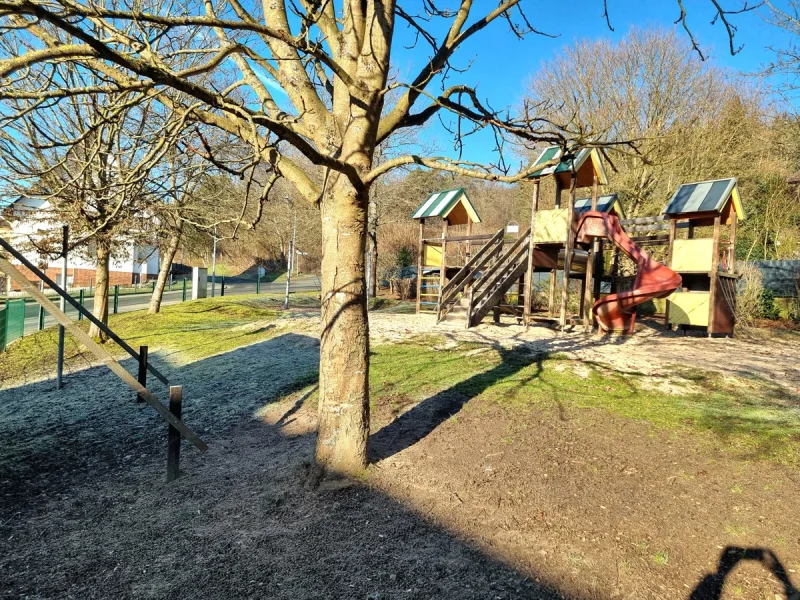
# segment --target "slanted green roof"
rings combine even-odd
[[[470,219],[474,223],[479,223],[480,219],[474,207],[468,199],[466,192],[463,188],[457,188],[431,194],[412,214],[412,219],[418,219],[432,217],[437,217],[446,218],[455,207],[460,203],[462,203]]]
[[[601,212],[608,213],[613,209],[620,218],[625,218],[625,214],[622,206],[618,199],[618,193],[598,196],[597,210]],[[591,210],[592,199],[589,197],[587,198],[576,199],[575,204],[575,211],[580,214]]]
[[[581,148],[568,157],[562,158],[565,154],[562,148],[555,145],[544,150],[535,161],[533,166],[542,165],[542,167],[533,171],[529,178],[536,178],[563,173],[578,172],[589,157],[598,176],[601,184],[607,184],[607,178],[600,154],[595,148]]]
[[[738,220],[743,220],[745,216],[738,191],[736,178],[722,179],[683,184],[678,189],[662,213],[672,216],[685,215],[706,212],[715,212],[722,213],[729,199],[733,201]]]

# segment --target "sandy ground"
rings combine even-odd
[[[710,453],[699,437],[677,435],[597,411],[557,410],[517,414],[465,394],[457,385],[419,403],[397,418],[380,407],[373,416],[373,464],[364,480],[334,492],[308,486],[316,414],[295,382],[317,368],[317,317],[306,313],[278,323],[273,339],[185,365],[157,353],[152,357],[172,381],[184,384],[184,418],[212,448],[203,455],[184,443],[181,479],[164,484],[166,426],[101,366],[70,374],[67,389],[57,393],[50,379],[0,391],[0,595],[4,598],[445,598],[769,598],[789,597],[774,571],[797,583],[800,560],[800,513],[797,502],[799,475],[779,466]],[[385,343],[430,334],[506,347],[524,345],[648,374],[675,363],[779,381],[796,391],[800,353],[796,339],[706,340],[650,331],[608,342],[580,333],[560,334],[545,328],[483,325],[469,332],[452,325],[435,327],[427,316],[372,314],[372,343]],[[735,564],[739,557],[749,559],[733,570],[720,597],[718,565]],[[781,568],[767,554],[755,555],[755,548],[774,551]]]

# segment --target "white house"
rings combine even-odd
[[[49,205],[48,200],[20,198],[3,209],[3,217],[0,221],[0,235],[12,244],[31,262],[45,271],[46,275],[61,285],[61,258],[40,253],[34,247],[38,240],[58,236],[61,226],[46,218]],[[157,246],[128,243],[112,254],[109,269],[110,285],[130,285],[134,283],[141,283],[157,277],[159,266],[159,251]],[[94,284],[96,277],[96,255],[90,242],[87,247],[74,250],[68,256],[67,287],[88,287]],[[21,270],[26,273],[31,281],[40,282],[36,276],[23,267]],[[12,260],[15,264],[19,265],[18,261]]]

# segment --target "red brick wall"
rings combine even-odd
[[[96,276],[96,271],[93,269],[87,269],[81,268],[75,269],[69,268],[67,272],[67,280],[72,282],[71,287],[88,287],[95,284]],[[128,286],[132,284],[134,280],[134,274],[131,272],[110,271],[109,276],[111,286],[115,285]],[[30,281],[34,282],[38,285],[39,281],[38,277],[33,272],[21,265],[15,265],[26,277]],[[46,268],[45,274],[54,281],[58,281],[62,269],[55,267]],[[12,283],[12,290],[19,291],[19,287]],[[150,276],[148,279],[155,278]]]

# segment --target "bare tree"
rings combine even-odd
[[[0,84],[33,70],[47,72],[66,60],[103,75],[103,83],[70,93],[98,92],[107,89],[136,89],[178,112],[189,111],[196,119],[242,138],[279,174],[289,180],[308,201],[320,204],[323,242],[319,421],[316,460],[323,469],[353,474],[366,465],[369,424],[368,380],[369,362],[364,263],[369,186],[391,169],[413,164],[489,180],[515,182],[529,175],[530,167],[512,173],[500,154],[494,165],[471,164],[458,159],[407,154],[374,166],[375,147],[398,130],[421,126],[434,117],[452,114],[451,128],[460,140],[474,130],[491,127],[502,149],[504,136],[512,133],[526,140],[562,144],[590,142],[577,132],[546,126],[536,106],[526,105],[516,114],[491,108],[471,85],[449,83],[462,74],[451,62],[458,49],[490,25],[505,25],[516,37],[538,32],[523,11],[521,0],[504,0],[482,9],[471,0],[461,0],[453,10],[431,0],[419,4],[385,0],[272,1],[250,6],[235,0],[208,0],[202,4],[140,2],[133,5],[112,0],[94,4],[74,0],[0,0],[0,14],[13,35],[15,52],[0,60]],[[397,26],[407,26],[429,50],[429,59],[409,81],[387,83]],[[290,146],[321,170],[320,185],[285,152]],[[64,96],[64,89],[55,85],[35,90],[37,97]],[[719,0],[711,0],[724,24],[730,18]],[[387,93],[399,91],[399,100],[385,108]],[[184,95],[194,99],[194,104],[175,99]],[[273,89],[281,89],[281,102],[276,100]]]

